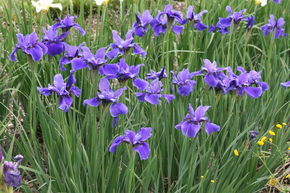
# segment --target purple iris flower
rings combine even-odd
[[[48,85],[48,88],[41,88],[39,87],[37,88],[40,93],[45,96],[49,96],[50,95],[54,92],[58,95],[60,99],[59,104],[59,109],[64,110],[62,111],[67,112],[72,104],[73,102],[72,94],[76,96],[77,97],[79,97],[81,92],[79,88],[71,85],[76,84],[76,80],[73,74],[72,72],[68,78],[67,83],[65,83],[61,74],[58,74],[54,76],[54,85]]]
[[[281,37],[279,36],[283,36],[286,37],[287,35],[288,34],[284,33],[285,29],[283,27],[285,23],[284,19],[281,16],[276,22],[274,15],[270,15],[270,19],[268,20],[268,24],[263,25],[261,28],[263,32],[264,36],[266,36],[270,33],[274,34],[275,32],[275,36],[273,36],[277,39]]]
[[[208,118],[204,116],[207,111],[210,107],[211,106],[200,106],[194,111],[193,107],[189,103],[188,108],[189,112],[182,121],[177,125],[175,127],[177,130],[181,130],[183,134],[184,135],[191,138],[195,137],[200,130],[202,123],[205,122],[205,130],[207,134],[208,135],[209,135],[214,132],[216,132],[220,130],[220,126],[217,125],[210,122]]]
[[[130,48],[134,48],[133,49],[134,54],[139,55],[141,55],[143,59],[146,55],[146,52],[136,43],[134,43],[133,31],[131,30],[128,31],[126,35],[126,39],[125,40],[123,39],[119,36],[117,31],[113,30],[112,32],[115,43],[111,43],[110,45],[112,49],[112,50],[107,53],[108,58],[112,59],[118,56],[119,55],[124,55]]]
[[[150,71],[151,72],[146,74],[146,78],[144,79],[149,79],[153,80],[158,78],[160,80],[164,79],[162,78],[167,78],[166,70],[164,66],[159,72],[155,72],[154,70],[150,70]]]
[[[237,77],[239,86],[238,90],[238,94],[242,96],[244,92],[249,96],[253,98],[257,98],[261,96],[262,95],[264,91],[268,90],[269,87],[267,83],[265,82],[261,82],[261,72],[257,72],[253,70],[249,72],[247,72],[244,68],[240,67],[237,68],[237,70],[242,73]]]
[[[280,4],[282,0],[272,0],[276,3],[279,3]]]
[[[165,98],[168,103],[175,98],[174,95],[168,94],[161,94],[161,93],[163,90],[163,86],[162,82],[157,79],[154,80],[150,83],[145,80],[144,80],[137,78],[133,80],[133,85],[139,90],[143,92],[136,92],[135,94],[140,102],[147,102],[154,105],[158,105],[159,103],[159,99],[163,97]]]
[[[280,85],[286,88],[288,88],[290,85],[290,81],[286,81],[288,82],[281,83]]]
[[[14,157],[14,162],[11,162],[5,161],[3,165],[3,170],[4,180],[7,185],[12,187],[16,187],[20,186],[21,182],[21,175],[19,170],[18,169],[19,166],[23,159],[23,157],[22,155],[18,155]]]
[[[196,81],[192,80],[191,79],[197,74],[196,72],[192,73],[190,73],[188,69],[184,69],[180,72],[179,72],[177,76],[175,76],[174,72],[171,72],[173,77],[173,79],[172,83],[178,85],[178,94],[182,95],[183,96],[188,96],[193,90],[196,83]]]
[[[140,14],[136,15],[136,21],[133,25],[133,30],[134,34],[140,37],[143,37],[148,30],[147,27],[151,22],[153,18],[150,13],[149,10],[146,10],[142,15]]]
[[[108,61],[105,58],[105,52],[106,48],[101,48],[97,50],[95,55],[91,53],[90,49],[87,47],[82,45],[86,44],[84,42],[78,46],[71,46],[67,44],[65,46],[65,52],[64,56],[60,59],[60,69],[64,71],[65,70],[64,65],[67,64],[71,63],[72,68],[72,72],[85,68],[97,70],[97,69]]]
[[[154,33],[155,36],[159,36],[162,32],[164,35],[169,24],[173,24],[172,27],[172,31],[176,34],[180,34],[184,28],[183,24],[184,25],[187,21],[186,20],[182,18],[182,14],[180,12],[176,11],[174,11],[171,5],[166,5],[163,12],[158,11],[158,13],[156,17],[151,21],[151,28],[153,29]],[[181,25],[176,25],[176,24],[180,24]]]
[[[74,28],[80,31],[83,36],[85,35],[85,32],[81,26],[74,21],[77,17],[78,16],[73,16],[67,15],[62,21],[59,17],[58,20],[59,21],[52,26],[55,29],[61,28],[63,32],[67,32],[68,31],[72,28]]]
[[[84,100],[83,104],[85,105],[89,105],[95,107],[99,106],[101,102],[105,104],[110,103],[112,103],[110,107],[110,113],[112,117],[114,117],[113,123],[115,123],[112,125],[117,125],[118,120],[118,116],[123,114],[127,114],[128,110],[127,106],[126,105],[122,103],[118,103],[119,99],[119,98],[122,94],[125,89],[126,91],[126,87],[121,88],[115,91],[114,91],[110,88],[110,84],[108,80],[106,78],[102,78],[100,81],[99,86],[99,90],[102,92],[98,92],[96,97],[89,99]]]
[[[114,139],[109,149],[110,152],[115,153],[117,146],[118,146],[123,143],[127,143],[132,145],[133,149],[138,153],[141,160],[145,160],[149,158],[150,150],[149,144],[146,142],[144,142],[152,136],[152,134],[151,132],[152,128],[146,127],[145,128],[141,128],[137,133],[137,135],[134,131],[128,130],[125,131],[125,135],[122,135]]]
[[[245,16],[243,14],[246,10],[247,9],[243,9],[237,12],[233,12],[230,6],[227,6],[226,9],[227,13],[228,11],[229,13],[228,17],[224,18],[219,18],[219,20],[215,27],[213,25],[209,28],[209,32],[211,32],[217,29],[221,34],[225,34],[229,33],[229,29],[232,23],[235,23],[233,24],[238,25],[240,22],[241,21],[245,19]]]
[[[43,37],[42,41],[46,46],[48,49],[47,53],[48,53],[49,56],[53,56],[61,54],[65,49],[65,45],[66,43],[64,42],[66,38],[69,34],[69,32],[65,32],[60,35],[58,35],[58,31],[55,28],[51,27],[47,30],[44,28],[43,27],[43,31],[45,34]]]
[[[249,132],[250,138],[252,141],[256,140],[257,135],[259,135],[259,132],[254,130],[250,130]]]
[[[207,10],[202,11],[199,13],[195,14],[194,12],[194,8],[191,6],[189,6],[187,12],[187,20],[193,21],[193,24],[196,29],[200,31],[201,31],[205,30],[208,26],[203,24],[201,19],[202,15],[208,12]]]
[[[113,79],[115,78],[119,80],[120,81],[125,81],[128,79],[134,79],[139,73],[141,65],[142,66],[144,66],[144,64],[140,64],[136,66],[128,66],[128,65],[125,61],[125,59],[120,59],[119,63],[115,64],[107,64],[100,68],[100,73],[101,75],[105,75],[107,79]]]
[[[204,66],[202,66],[201,71],[201,72],[206,73],[204,77],[204,81],[208,86],[213,87],[221,87],[222,82],[221,80],[227,76],[222,71],[226,70],[226,68],[221,68],[217,67],[217,65],[216,61],[211,62],[210,60],[206,59],[204,59],[203,62],[204,62]]]
[[[10,56],[10,60],[12,61],[16,61],[15,53],[20,49],[25,53],[28,55],[30,55],[34,61],[38,61],[42,59],[43,55],[45,55],[47,52],[47,48],[43,43],[38,41],[38,38],[36,33],[34,32],[30,34],[28,34],[25,36],[22,35],[24,34],[18,33],[17,36],[18,42],[15,47]]]
[[[247,17],[244,19],[247,23],[246,27],[247,29],[251,29],[254,25],[255,21],[255,16],[251,16]]]

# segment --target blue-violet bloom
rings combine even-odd
[[[152,128],[146,127],[142,128],[137,132],[137,135],[134,131],[128,130],[125,131],[125,135],[122,135],[114,139],[109,149],[110,152],[115,153],[117,146],[118,146],[123,143],[131,144],[132,148],[138,153],[141,160],[145,160],[149,158],[150,150],[149,144],[146,142],[144,142],[152,136],[151,130],[152,132]]]
[[[147,10],[141,15],[142,14],[137,14],[136,17],[136,21],[133,25],[133,29],[134,35],[136,35],[140,37],[143,37],[148,30],[147,27],[151,22],[153,18],[150,13],[149,10]]]
[[[20,186],[21,182],[21,174],[18,168],[23,159],[23,157],[22,155],[18,155],[14,157],[14,162],[11,162],[5,161],[3,165],[3,172],[4,180],[7,185],[11,187],[15,187],[15,188]]]
[[[191,73],[190,73],[188,69],[184,69],[180,72],[179,72],[177,76],[173,73],[175,72],[171,72],[173,77],[173,79],[172,83],[177,85],[178,87],[178,94],[184,96],[186,96],[190,94],[193,90],[196,83],[196,81],[192,80],[191,80],[196,74],[195,72]]]
[[[28,34],[25,36],[22,35],[24,34],[18,33],[17,36],[18,42],[15,47],[10,56],[10,60],[12,61],[16,61],[15,53],[20,49],[26,54],[31,56],[34,61],[38,61],[42,59],[43,55],[45,55],[47,52],[47,48],[42,42],[38,41],[38,38],[36,33],[34,32],[30,34]]]
[[[220,130],[220,126],[217,125],[210,122],[208,118],[208,117],[205,116],[205,114],[210,107],[211,106],[199,106],[194,112],[194,110],[190,103],[188,106],[188,110],[189,112],[182,121],[175,127],[177,130],[181,130],[183,134],[184,135],[191,138],[195,137],[200,130],[202,123],[205,122],[205,130],[207,134],[208,135],[209,135],[214,132],[216,132]]]
[[[268,20],[268,24],[263,25],[261,28],[263,32],[264,36],[266,36],[270,33],[274,34],[274,37],[277,39],[281,37],[279,36],[283,36],[286,37],[287,35],[288,34],[284,33],[285,29],[283,27],[285,23],[284,19],[281,16],[276,22],[274,15],[270,15],[270,19]]]
[[[163,90],[163,86],[162,82],[157,79],[154,80],[150,83],[145,80],[137,78],[133,80],[133,84],[137,89],[141,91],[142,92],[136,92],[135,94],[140,102],[147,102],[154,105],[158,105],[159,103],[159,99],[163,97],[165,98],[168,103],[175,98],[174,95],[168,94],[161,94],[161,93]]]
[[[78,16],[73,16],[67,15],[62,21],[59,17],[57,23],[55,23],[52,27],[56,29],[61,28],[63,32],[67,32],[68,31],[72,28],[74,28],[80,31],[83,37],[85,35],[85,31],[84,30],[81,26],[74,21],[77,17]]]
[[[40,93],[45,96],[49,96],[50,95],[54,92],[58,95],[60,100],[59,103],[59,109],[64,110],[62,111],[67,112],[72,104],[74,102],[73,101],[72,95],[76,95],[74,96],[79,97],[81,92],[79,88],[75,86],[72,85],[76,83],[76,80],[73,74],[72,72],[68,78],[67,83],[65,83],[61,74],[58,74],[54,76],[54,85],[48,85],[48,88],[41,88],[39,87],[37,88]]]

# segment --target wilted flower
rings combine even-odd
[[[140,67],[143,66],[144,66],[144,64],[140,64],[136,66],[128,66],[124,59],[120,59],[119,63],[115,64],[107,64],[100,68],[100,73],[101,75],[105,75],[107,79],[117,79],[120,81],[125,81],[128,79],[132,79],[136,77],[139,73]]]
[[[20,186],[21,182],[21,175],[19,170],[18,169],[19,166],[23,159],[23,157],[22,155],[18,155],[14,157],[14,162],[11,162],[5,161],[3,165],[3,170],[4,180],[7,185],[12,187],[16,187]]]
[[[15,47],[10,56],[10,60],[12,61],[16,61],[15,54],[20,48],[25,54],[26,54],[31,56],[34,61],[38,61],[42,59],[42,56],[46,54],[47,52],[47,48],[43,43],[38,41],[38,38],[36,33],[34,32],[30,34],[28,34],[25,36],[22,35],[24,34],[18,33],[17,36],[18,42]]]
[[[194,12],[194,8],[191,6],[189,6],[187,12],[187,20],[192,21],[193,21],[193,23],[194,27],[200,31],[201,31],[205,30],[208,26],[203,24],[201,18],[202,15],[208,12],[207,10],[202,11],[199,13],[195,14]]]
[[[277,39],[281,37],[279,36],[283,36],[286,37],[287,35],[288,34],[284,33],[285,29],[283,27],[285,23],[284,19],[281,16],[276,22],[274,15],[270,15],[270,19],[268,20],[268,24],[263,25],[261,28],[263,32],[264,36],[266,36],[270,33],[274,34],[274,37]]]
[[[136,17],[136,21],[133,25],[133,29],[134,35],[136,35],[140,37],[143,37],[147,31],[148,30],[147,27],[149,25],[153,18],[152,17],[149,11],[150,10],[146,10],[141,16],[141,14],[137,14]]]
[[[280,83],[281,86],[286,88],[290,87],[290,81],[286,81],[288,82]]]
[[[154,80],[150,83],[144,80],[137,78],[133,80],[133,85],[139,90],[143,92],[136,92],[135,94],[140,102],[147,102],[154,105],[158,105],[159,103],[159,99],[163,97],[165,98],[168,103],[175,98],[174,95],[168,94],[161,94],[161,93],[163,90],[163,86],[162,82],[157,79]]]
[[[146,127],[145,128],[141,128],[137,133],[137,135],[134,131],[128,130],[125,131],[125,135],[122,135],[114,139],[109,149],[110,152],[115,153],[116,149],[116,147],[123,143],[127,143],[132,145],[133,149],[138,153],[141,160],[145,160],[148,159],[150,152],[150,148],[148,143],[144,141],[146,141],[149,137],[150,138],[152,134],[151,133],[152,128]]]
[[[181,96],[186,96],[190,94],[193,90],[196,83],[196,81],[192,80],[191,81],[192,77],[196,75],[196,73],[190,73],[188,69],[183,69],[181,72],[180,71],[176,77],[173,71],[172,73],[173,79],[172,83],[177,85],[178,87],[178,94],[183,95]]]
[[[62,5],[59,3],[53,4],[53,0],[38,0],[37,2],[33,1],[32,0],[32,4],[35,8],[36,6],[36,12],[39,12],[43,10],[46,11],[50,10],[48,9],[50,8],[57,8],[61,10],[62,10]]]
[[[47,96],[51,95],[54,92],[58,95],[60,99],[59,104],[59,108],[65,112],[67,112],[72,104],[73,103],[73,99],[71,95],[76,95],[74,96],[79,97],[81,92],[79,88],[71,85],[76,84],[76,80],[72,72],[68,78],[67,83],[65,83],[61,74],[58,74],[54,76],[54,85],[48,85],[48,88],[43,88],[37,87],[38,90],[42,95]]]
[[[250,139],[253,140],[255,140],[257,136],[258,134],[259,136],[259,132],[257,131],[252,130],[248,132],[250,133]]]
[[[55,28],[51,27],[47,30],[44,28],[43,27],[43,31],[45,35],[44,34],[42,41],[48,49],[47,54],[51,56],[53,56],[61,54],[65,49],[65,45],[66,43],[64,42],[66,38],[69,34],[69,32],[65,32],[60,35],[58,35],[58,31]]]
[[[186,23],[186,20],[182,18],[182,14],[180,12],[176,11],[174,11],[171,5],[166,5],[163,12],[158,11],[158,13],[156,17],[152,20],[151,25],[152,30],[153,28],[154,34],[155,36],[159,36],[162,32],[164,35],[168,26],[168,25],[172,25],[172,31],[176,34],[180,34],[184,27],[183,25]],[[181,25],[176,25],[179,24]]]
[[[59,21],[52,26],[52,27],[56,29],[61,28],[63,32],[67,32],[68,31],[72,28],[74,28],[80,31],[83,36],[85,35],[85,32],[81,26],[74,21],[77,17],[78,16],[73,16],[67,15],[62,21],[59,17],[58,20]]]
[[[154,70],[150,70],[150,73],[147,73],[145,79],[153,80],[158,78],[160,80],[164,79],[162,78],[167,78],[166,70],[164,66],[159,72],[155,72]]]
[[[112,49],[112,50],[107,53],[108,58],[112,59],[118,56],[119,55],[124,55],[130,48],[134,48],[133,49],[134,54],[139,55],[141,55],[143,59],[146,55],[146,52],[136,43],[132,42],[134,41],[133,32],[132,30],[129,30],[126,35],[126,39],[125,40],[123,39],[119,36],[117,31],[113,30],[112,32],[115,43],[111,43],[110,45]]]
[[[188,106],[188,110],[189,112],[185,117],[179,124],[175,126],[175,128],[182,131],[183,135],[184,135],[191,138],[196,136],[197,134],[200,130],[200,128],[203,122],[205,122],[205,130],[207,134],[208,135],[209,135],[214,132],[216,132],[220,130],[220,126],[217,125],[210,122],[208,118],[204,116],[207,111],[210,107],[211,106],[199,106],[194,112],[194,110],[190,103]]]
[[[251,29],[253,26],[255,22],[255,16],[251,16],[247,17],[243,20],[247,22],[246,28],[249,29]]]
[[[114,91],[110,88],[110,84],[108,80],[106,78],[102,78],[99,83],[99,90],[102,92],[98,92],[96,97],[89,99],[84,100],[83,104],[85,105],[89,105],[95,107],[99,106],[101,102],[102,103],[106,104],[111,103],[110,108],[110,113],[113,118],[114,116],[114,125],[117,125],[118,120],[118,116],[123,114],[127,114],[128,110],[127,106],[126,105],[122,103],[118,103],[119,99],[119,98],[122,94],[125,89],[126,91],[126,87],[121,88],[115,91]]]

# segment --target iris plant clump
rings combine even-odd
[[[59,62],[61,71],[67,70],[63,65],[71,64],[70,74],[65,84],[62,74],[58,74],[54,76],[54,84],[44,88],[38,87],[38,91],[43,95],[47,96],[56,93],[59,99],[59,108],[67,113],[73,102],[73,95],[79,97],[81,93],[81,89],[73,85],[77,83],[74,74],[77,70],[85,69],[97,71],[101,77],[99,84],[99,90],[96,97],[84,100],[82,104],[97,107],[102,103],[104,105],[110,105],[110,113],[114,120],[114,125],[117,125],[119,116],[128,113],[128,109],[126,105],[119,101],[121,95],[127,88],[123,87],[114,91],[111,87],[109,80],[114,79],[118,79],[120,85],[123,81],[132,81],[134,86],[138,90],[135,94],[139,101],[157,105],[160,103],[160,99],[163,98],[169,103],[176,97],[172,94],[165,94],[162,79],[168,78],[165,67],[157,72],[153,70],[146,74],[145,80],[139,77],[139,71],[144,64],[140,64],[136,66],[129,66],[123,57],[128,55],[129,51],[133,49],[133,55],[141,55],[143,59],[147,54],[135,41],[136,36],[143,37],[148,31],[150,25],[156,37],[166,33],[168,27],[176,34],[181,34],[186,23],[191,23],[196,30],[203,31],[209,27],[202,22],[201,17],[209,11],[205,10],[195,14],[193,6],[188,7],[185,19],[181,12],[174,10],[171,5],[166,5],[163,11],[158,11],[158,14],[153,18],[150,12],[147,10],[142,14],[136,14],[136,20],[131,29],[129,29],[124,39],[119,36],[117,31],[112,30],[113,39],[113,43],[106,47],[99,48],[95,54],[83,43],[78,46],[69,45],[66,41],[70,29],[74,28],[79,31],[84,36],[85,32],[81,26],[75,22],[76,16],[67,15],[64,19],[60,19],[53,25],[48,28],[43,30],[44,34],[41,41],[39,41],[36,33],[29,34],[24,37],[21,33],[17,35],[18,42],[11,54],[10,59],[16,61],[15,53],[20,50],[32,57],[33,61],[39,61],[45,55],[53,56],[63,54]],[[236,67],[239,74],[235,74],[230,67],[221,68],[214,62],[205,59],[200,71],[195,72],[191,72],[187,69],[181,70],[177,75],[172,71],[172,84],[177,85],[179,94],[183,96],[187,96],[192,92],[197,83],[192,79],[196,76],[202,76],[205,83],[211,88],[216,90],[220,90],[225,94],[231,92],[235,92],[242,96],[244,93],[253,98],[259,98],[268,88],[268,84],[261,81],[261,73],[253,70],[247,71],[242,67]],[[189,113],[185,117],[175,128],[181,130],[183,134],[188,137],[196,137],[203,123],[205,124],[205,130],[208,135],[212,133],[220,130],[220,126],[213,124],[205,114],[211,106],[199,106],[195,111],[189,103],[188,109]],[[109,150],[114,153],[117,146],[123,143],[129,143],[139,155],[141,160],[148,159],[150,152],[149,144],[145,142],[151,135],[151,128],[142,128],[136,133],[127,129],[125,134],[116,138],[113,142]],[[231,26],[237,27],[243,20],[247,22],[246,28],[250,29],[254,26],[255,20],[255,16],[245,16],[245,9],[235,12],[227,5],[226,10],[229,14],[224,18],[220,18],[217,24],[210,27],[208,31],[212,32],[216,30],[222,34],[226,34],[230,32]],[[284,22],[283,18],[279,18],[276,22],[272,14],[268,24],[261,27],[264,34],[275,33],[275,38],[286,35],[283,28]],[[4,164],[7,181],[12,176],[8,173],[14,173],[18,176],[19,173],[17,169],[19,164],[22,159],[18,159],[16,162]],[[289,87],[289,82],[280,84],[285,87]],[[14,182],[10,185],[18,185],[19,183]]]

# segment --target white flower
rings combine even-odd
[[[99,6],[100,6],[107,1],[109,0],[95,0],[96,4]]]
[[[256,4],[261,4],[261,6],[265,6],[267,4],[267,0],[256,0]]]
[[[32,4],[35,8],[36,6],[36,12],[39,12],[43,10],[48,11],[50,7],[54,8],[58,8],[58,9],[62,10],[62,5],[59,3],[53,4],[53,0],[40,0],[36,2],[34,1],[32,1]]]

